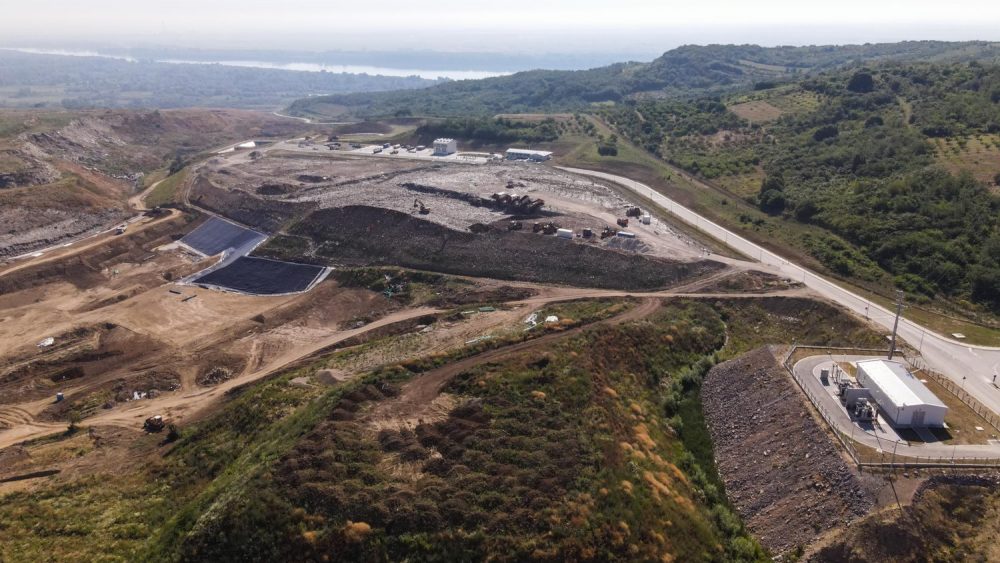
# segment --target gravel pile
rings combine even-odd
[[[842,457],[833,440],[807,410],[806,400],[799,392],[791,378],[767,348],[760,348],[741,357],[718,365],[709,372],[701,389],[705,415],[714,444],[718,470],[725,484],[728,497],[762,545],[776,553],[807,544],[831,528],[841,526],[866,514],[876,501],[873,492],[878,484],[861,478]]]

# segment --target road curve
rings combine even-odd
[[[652,201],[677,218],[767,266],[775,272],[802,283],[822,296],[891,331],[895,313],[855,293],[711,221],[658,192],[649,186],[626,177],[593,170],[558,166],[564,171],[593,177],[613,182]],[[992,382],[1000,367],[1000,348],[966,344],[937,333],[905,318],[900,320],[898,335],[918,351],[930,368],[947,376],[996,413],[1000,413],[1000,390]]]

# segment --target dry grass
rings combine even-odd
[[[727,108],[740,117],[755,123],[764,123],[778,119],[785,112],[764,100],[756,100],[733,105]]]
[[[931,140],[935,150],[935,160],[946,169],[954,173],[967,170],[978,180],[990,184],[994,184],[994,178],[1000,171],[1000,134],[984,135],[965,136]]]

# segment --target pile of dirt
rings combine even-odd
[[[481,234],[456,231],[435,223],[393,210],[363,206],[316,210],[292,229],[292,234],[311,238],[318,247],[317,256],[339,265],[392,265],[458,275],[631,290],[663,288],[719,270],[723,265],[714,261],[677,262],[612,251],[553,237],[529,233],[491,230]],[[288,256],[275,256],[281,258],[297,258]]]
[[[205,176],[199,176],[194,184],[190,198],[192,203],[251,227],[269,233],[276,232],[292,219],[304,215],[317,206],[313,203],[292,203],[259,199],[243,191],[221,189]]]
[[[12,147],[0,150],[0,189],[22,187],[52,183],[59,179],[61,173],[45,159],[46,155],[31,145],[26,145],[19,147]]]
[[[697,292],[712,293],[767,293],[773,291],[803,287],[803,284],[768,273],[750,270],[737,273],[720,279],[711,284],[698,288]]]
[[[873,492],[880,484],[860,478],[843,459],[830,436],[809,412],[805,399],[769,349],[760,348],[739,358],[717,365],[706,377],[701,391],[705,416],[715,447],[718,470],[725,484],[728,497],[762,545],[778,553],[812,542],[831,526],[840,526],[865,515],[876,501]]]

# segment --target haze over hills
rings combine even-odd
[[[987,42],[916,42],[838,46],[772,47],[726,45],[686,46],[671,50],[648,63],[622,63],[581,71],[532,71],[478,81],[466,81],[440,85],[420,93],[388,92],[372,95],[345,95],[319,96],[297,101],[288,110],[295,115],[321,117],[348,115],[369,117],[403,115],[435,116],[486,115],[507,112],[564,111],[641,96],[687,96],[719,93],[753,85],[756,81],[779,81],[855,63],[923,61],[953,62],[974,60],[995,61],[1000,55],[1000,44]]]

